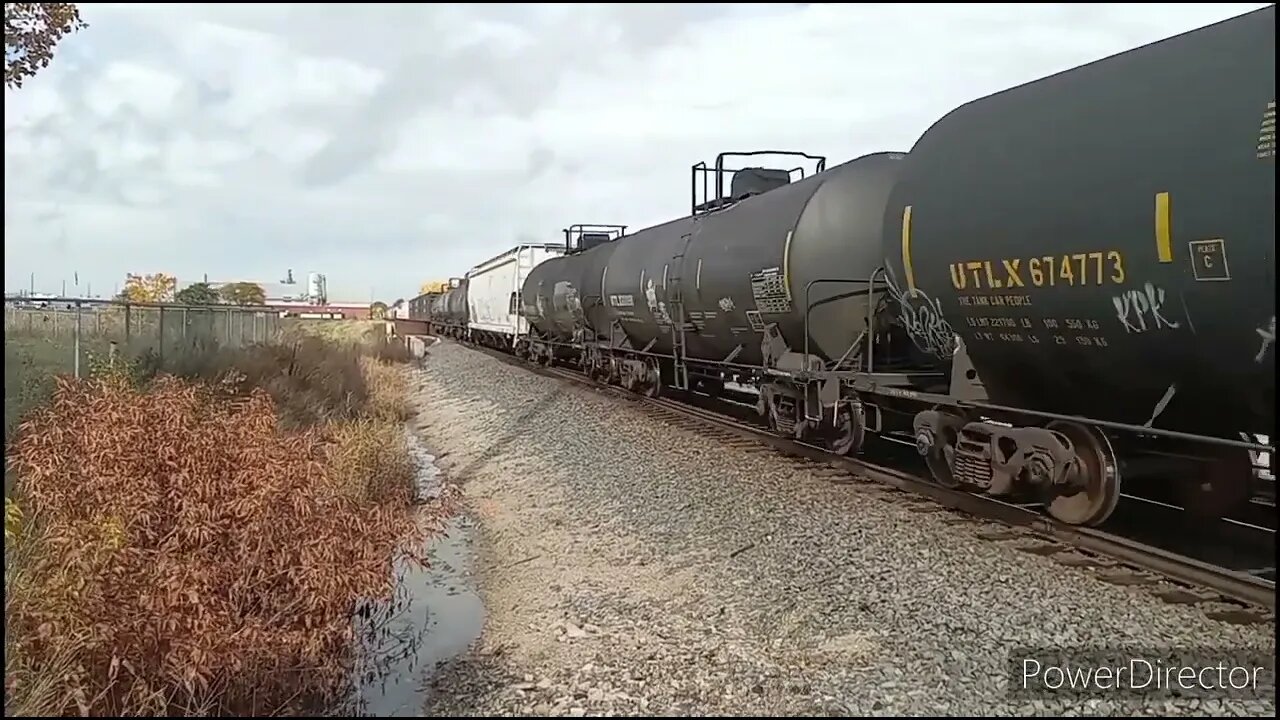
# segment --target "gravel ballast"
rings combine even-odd
[[[463,487],[466,519],[475,525],[475,578],[486,612],[483,634],[471,649],[435,674],[428,715],[862,715],[1175,714],[1275,715],[1270,686],[1249,700],[1219,692],[1195,697],[1097,695],[1070,698],[1013,693],[1014,648],[1175,649],[1236,650],[1227,663],[1274,656],[1274,624],[1237,625],[1209,619],[1201,608],[1165,604],[1144,589],[1106,583],[1090,568],[1075,568],[977,536],[978,525],[946,523],[947,513],[914,513],[901,494],[820,480],[781,457],[735,451],[686,429],[660,425],[640,407],[502,362],[487,354],[446,341],[435,345],[414,378],[419,432],[447,477]]]

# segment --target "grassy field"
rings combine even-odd
[[[420,540],[412,511],[410,482],[414,472],[405,444],[404,347],[386,341],[374,323],[331,323],[286,327],[277,343],[231,348],[204,343],[165,353],[121,353],[110,368],[99,359],[82,359],[82,379],[67,377],[73,361],[66,338],[6,333],[5,714],[38,716],[223,714],[289,715],[322,713],[344,699],[354,661],[353,618],[365,600],[388,596],[394,554]]]
[[[72,345],[63,339],[46,338],[34,335],[7,335],[5,339],[4,373],[5,385],[5,397],[4,410],[5,423],[4,438],[7,445],[21,415],[48,400],[53,388],[53,379],[56,374],[70,374],[74,368],[74,357]]]

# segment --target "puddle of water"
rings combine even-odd
[[[439,666],[465,651],[480,634],[484,618],[484,606],[471,584],[471,524],[463,517],[454,517],[447,525],[444,534],[428,541],[429,568],[398,557],[394,565],[396,583],[391,601],[373,604],[368,617],[356,617],[358,639],[363,649],[357,668],[358,675],[354,714],[369,717],[419,717],[429,697],[429,681]],[[417,492],[419,500],[429,500],[440,492],[440,472],[432,456],[413,433],[408,434],[410,449],[418,463]]]

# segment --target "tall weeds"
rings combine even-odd
[[[21,494],[21,507],[6,501],[6,715],[314,714],[342,700],[355,665],[352,616],[362,599],[389,597],[393,555],[419,546],[421,530],[411,514],[413,472],[399,423],[409,412],[398,370],[375,359],[376,352],[296,344],[170,359],[184,367],[151,366],[140,383],[118,372],[78,381],[60,377],[49,405],[33,413],[21,424],[8,456]]]

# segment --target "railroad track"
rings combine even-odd
[[[979,539],[1008,544],[1021,551],[1052,558],[1063,565],[1093,569],[1104,582],[1141,587],[1171,604],[1197,604],[1212,619],[1242,624],[1274,621],[1275,612],[1275,581],[1200,560],[1100,530],[1063,524],[1029,507],[943,487],[929,479],[863,459],[836,455],[822,448],[772,434],[765,429],[713,411],[667,397],[649,398],[591,380],[580,373],[562,368],[534,366],[505,353],[474,345],[465,345],[533,373],[560,380],[636,404],[672,424],[715,439],[745,452],[776,452],[828,482],[892,494],[918,513],[949,513],[948,523],[973,525]]]

